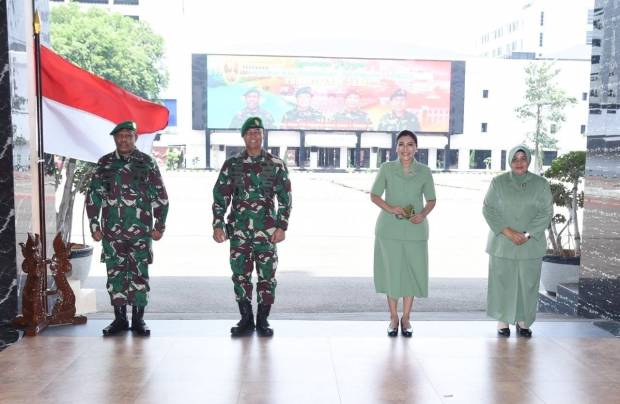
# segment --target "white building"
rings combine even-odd
[[[449,136],[443,134],[419,136],[419,158],[434,169],[442,169],[447,160],[447,168],[463,170],[486,168],[490,156],[490,168],[499,170],[505,167],[505,151],[523,141],[532,129],[516,117],[515,108],[523,102],[525,91],[524,69],[527,63],[544,63],[539,61],[429,54],[405,47],[386,48],[375,43],[352,49],[345,43],[323,54],[316,42],[301,42],[295,47],[297,55],[373,58],[461,60],[465,63],[462,129]],[[88,0],[81,3],[105,2],[104,7],[147,22],[166,40],[166,61],[170,77],[168,87],[161,96],[172,111],[174,120],[161,138],[158,146],[179,146],[184,147],[186,166],[190,168],[218,168],[231,152],[243,146],[242,138],[227,131],[212,132],[207,138],[205,129],[192,129],[195,113],[193,94],[193,55],[209,54],[284,55],[291,44],[285,40],[270,42],[257,31],[243,42],[234,42],[228,39],[226,30],[238,29],[248,23],[243,15],[234,28],[212,28],[214,16],[197,15],[197,0],[181,0],[173,2],[161,0]],[[557,130],[558,151],[548,151],[547,158],[573,150],[585,150],[590,64],[589,48],[585,44],[588,13],[594,2],[578,0],[579,7],[569,7],[562,0],[537,1],[522,10],[520,21],[511,32],[510,49],[519,34],[517,52],[529,52],[535,47],[537,58],[551,57],[555,54],[569,54],[564,44],[581,43],[584,47],[570,60],[556,60],[556,67],[562,70],[557,83],[579,102],[566,110],[567,121]],[[289,153],[305,144],[305,166],[311,168],[323,167],[346,168],[357,147],[362,149],[363,166],[374,168],[390,152],[393,134],[385,133],[325,133],[290,131],[269,132],[268,137],[269,147],[294,166],[294,160]],[[539,22],[544,11],[543,27],[533,24],[535,14]],[[560,23],[565,24],[564,33],[555,34]],[[564,13],[562,19],[556,11],[560,2]],[[534,40],[543,32],[543,46]],[[508,36],[501,34],[496,40],[508,40]]]
[[[490,21],[487,27],[481,33],[477,41],[477,55],[484,57],[511,58],[524,58],[571,59],[590,60],[594,0],[573,0],[569,1],[557,0],[523,0],[514,2],[515,6],[507,4],[505,14],[498,20]]]

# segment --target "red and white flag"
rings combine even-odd
[[[113,137],[109,134],[118,123],[132,119],[137,125],[137,147],[146,153],[150,153],[156,132],[166,127],[168,122],[169,112],[167,108],[139,97],[112,83],[74,65],[42,45],[41,52],[42,93],[44,146],[45,152],[92,162],[96,162],[99,158],[115,149]]]

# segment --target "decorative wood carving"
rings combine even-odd
[[[22,269],[27,275],[26,282],[22,292],[22,315],[18,316],[14,321],[14,325],[25,329],[26,335],[32,336],[37,334],[45,328],[48,324],[47,314],[45,310],[45,305],[46,293],[44,289],[45,264],[42,258],[40,239],[39,235],[33,235],[28,232],[28,238],[26,243],[20,243],[24,260],[22,264]]]
[[[27,275],[26,283],[22,293],[22,314],[14,320],[14,325],[24,329],[27,336],[35,336],[49,325],[76,324],[85,324],[88,319],[84,316],[75,316],[76,309],[75,304],[76,300],[75,295],[66,277],[67,273],[71,271],[71,264],[69,258],[71,250],[71,245],[63,242],[59,232],[53,241],[54,254],[51,260],[42,260],[40,236],[29,234],[26,244],[20,243],[24,260],[22,268]],[[47,267],[48,263],[56,285],[56,290],[44,290],[44,279],[47,275]],[[45,299],[50,295],[57,296],[51,315],[47,314],[45,307]]]
[[[76,309],[75,304],[76,300],[75,295],[65,275],[73,269],[69,259],[71,251],[71,243],[64,243],[59,232],[53,242],[54,255],[50,261],[50,270],[55,281],[56,291],[51,291],[47,294],[55,294],[57,298],[53,308],[52,313],[49,319],[51,325],[70,324],[84,324],[87,320],[85,316],[75,316]]]

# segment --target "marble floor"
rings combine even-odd
[[[92,319],[86,326],[50,328],[38,337],[24,339],[0,352],[0,403],[303,403],[620,403],[620,341],[587,321],[540,321],[533,326],[533,339],[495,337],[493,321],[415,321],[413,339],[384,337],[385,321],[320,321],[272,320],[276,335],[270,339],[251,337],[232,339],[227,333],[232,322],[227,320],[149,320],[153,335],[149,339],[128,335],[109,338],[100,337],[100,330],[109,321]]]

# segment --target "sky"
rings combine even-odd
[[[217,53],[290,54],[377,57],[408,57],[425,49],[432,55],[446,51],[447,56],[471,54],[477,37],[496,22],[504,11],[520,7],[525,0],[412,0],[408,1],[398,0],[363,1],[343,0],[284,1],[280,0],[208,2],[203,0],[176,0],[181,2],[184,14],[193,22],[179,29],[187,29],[206,53]],[[159,7],[163,15],[168,7]],[[162,3],[167,0],[151,0]]]

